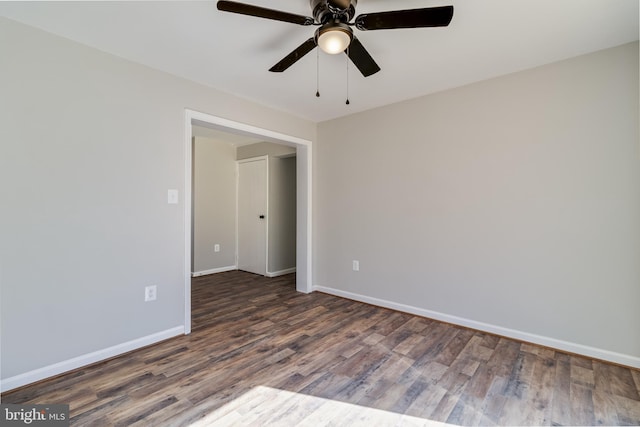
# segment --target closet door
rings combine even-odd
[[[238,161],[238,269],[266,276],[267,252],[267,235],[268,183],[268,167],[266,158],[258,158]]]

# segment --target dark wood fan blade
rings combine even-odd
[[[442,6],[429,8],[404,10],[364,14],[360,15],[356,18],[355,25],[360,30],[372,30],[429,27],[437,27],[448,26],[453,16],[453,6]]]
[[[315,37],[311,37],[303,43],[279,62],[268,71],[275,72],[283,72],[308,53],[316,47]]]
[[[218,10],[257,17],[286,22],[306,26],[314,24],[314,20],[313,18],[281,11],[261,7],[232,1],[218,1],[217,6]]]
[[[354,36],[348,48],[345,52],[364,77],[367,77],[380,71],[380,68],[367,51],[358,39]]]

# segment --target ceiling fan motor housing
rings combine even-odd
[[[349,6],[347,8],[343,8],[333,5],[331,0],[310,0],[311,8],[313,12],[313,16],[318,23],[323,24],[334,21],[338,21],[347,24],[355,15],[355,8],[357,4],[357,0],[343,0],[340,2],[345,3],[349,2]]]

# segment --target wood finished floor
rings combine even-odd
[[[2,395],[2,403],[70,403],[72,426],[99,426],[312,425],[432,425],[437,422],[459,425],[640,425],[640,371],[569,355],[557,351],[319,293],[306,295],[295,292],[294,275],[271,279],[240,272],[229,272],[193,279],[193,334],[179,337],[88,367]]]

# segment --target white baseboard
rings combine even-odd
[[[266,276],[271,278],[276,277],[283,275],[292,273],[296,272],[296,267],[291,268],[282,270],[281,270],[274,272],[268,272],[267,271]]]
[[[640,369],[640,357],[618,353],[603,349],[588,346],[556,339],[485,323],[416,307],[341,290],[322,286],[314,286],[313,290],[349,299],[412,314],[453,324],[514,339],[544,346],[571,353],[611,362],[626,366]]]
[[[191,276],[193,277],[197,277],[218,273],[230,271],[237,270],[237,266],[233,265],[235,266],[229,266],[221,267],[203,271],[196,272],[192,272]]]
[[[4,392],[51,377],[85,366],[123,354],[185,333],[184,325],[160,332],[100,350],[28,372],[4,379],[0,380],[0,392]]]

